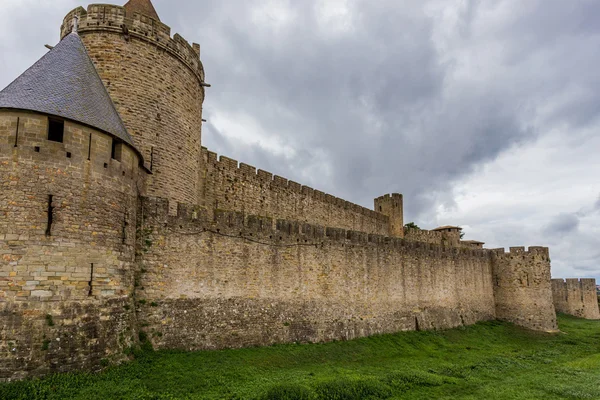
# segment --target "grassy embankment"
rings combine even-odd
[[[561,334],[552,335],[530,332],[505,323],[488,322],[469,327],[444,331],[410,332],[326,344],[284,345],[262,348],[189,353],[181,352],[139,352],[135,361],[119,366],[110,367],[100,374],[62,374],[43,379],[0,385],[0,399],[43,399],[275,399],[500,399],[600,399],[600,321],[586,321],[562,315],[559,319]]]

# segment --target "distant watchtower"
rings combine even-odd
[[[389,236],[404,237],[403,212],[403,194],[393,193],[390,195],[388,194],[375,199],[374,204],[375,211],[385,215],[389,217]]]
[[[169,27],[161,22],[150,0],[130,0],[125,6],[93,4],[86,9],[79,7],[71,11],[64,19],[61,29],[61,39],[73,30],[74,17],[78,18],[78,32],[127,129],[144,158],[146,167],[153,173],[147,180],[146,194],[153,196],[165,197],[176,202],[198,203],[199,167],[201,152],[202,105],[204,98],[204,71],[200,58],[200,46],[196,44],[191,45],[177,34],[171,37]]]

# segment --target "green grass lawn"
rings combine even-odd
[[[561,315],[559,319],[560,334],[553,335],[531,332],[506,323],[486,322],[468,327],[444,331],[408,332],[326,344],[280,345],[267,348],[196,352],[150,351],[140,352],[134,361],[123,365],[111,367],[99,374],[61,374],[42,379],[0,385],[0,399],[266,399],[330,399],[335,400],[358,399],[600,399],[600,321],[589,321]]]

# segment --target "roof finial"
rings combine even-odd
[[[73,27],[72,32],[74,33],[78,33],[78,21],[79,17],[78,15],[74,15],[73,18]]]

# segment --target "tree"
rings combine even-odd
[[[422,229],[413,222],[410,222],[404,225],[405,230],[406,229],[413,229],[420,230]]]
[[[462,240],[464,238],[465,234],[464,230],[463,232],[462,230],[460,233],[460,239]]]

